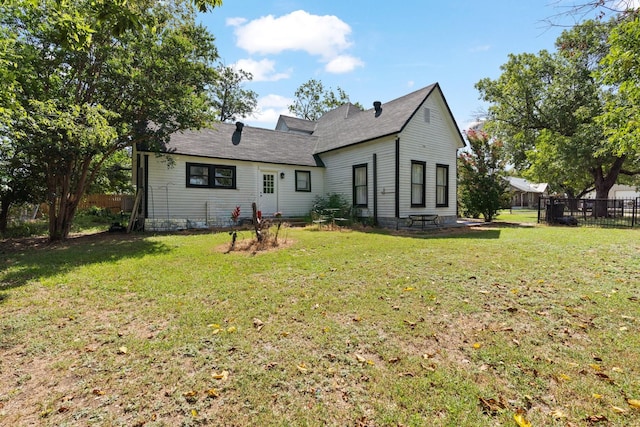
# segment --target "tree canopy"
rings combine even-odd
[[[490,222],[497,216],[499,209],[501,209],[507,185],[503,178],[506,164],[502,153],[503,147],[502,142],[491,138],[489,134],[481,130],[472,129],[466,132],[466,137],[469,144],[469,151],[461,151],[458,157],[459,173],[458,196],[463,215],[476,218],[481,214],[486,222]]]
[[[175,0],[160,3],[82,0],[44,0],[39,2],[16,1],[0,7],[0,32],[4,37],[0,43],[0,75],[11,75],[12,94],[0,93],[1,111],[10,119],[0,128],[1,138],[23,157],[25,164],[33,165],[32,173],[43,174],[49,208],[49,237],[53,240],[66,238],[79,201],[87,188],[114,154],[137,143],[161,149],[171,134],[181,129],[203,127],[214,119],[206,88],[216,82],[216,74],[213,64],[217,57],[213,36],[203,27],[195,24],[195,15],[191,5]],[[119,18],[103,15],[95,8],[123,6],[118,13],[136,13],[136,26],[118,26]],[[20,59],[20,67],[15,67],[16,58]]]
[[[563,33],[556,42],[557,53],[542,51],[537,54],[510,55],[508,62],[501,67],[502,75],[496,80],[484,79],[476,84],[482,99],[491,103],[489,109],[490,131],[504,142],[511,161],[517,170],[533,180],[549,182],[555,189],[576,197],[595,189],[597,198],[605,198],[621,173],[632,173],[623,167],[626,161],[638,155],[634,150],[613,149],[606,136],[606,129],[598,118],[605,112],[605,101],[615,95],[601,78],[602,61],[609,53],[609,32],[618,25],[616,20],[606,22],[587,21]]]
[[[254,110],[257,104],[257,93],[251,90],[244,89],[241,84],[245,81],[249,81],[253,78],[252,74],[243,70],[237,70],[232,67],[224,66],[219,66],[217,69],[219,76],[219,81],[211,89],[213,106],[216,110],[220,121],[225,122],[229,121],[235,122],[237,117],[244,118],[251,114]]]
[[[343,89],[339,87],[337,89],[337,95],[331,88],[326,89],[320,80],[311,79],[303,84],[296,90],[294,103],[288,107],[289,111],[297,117],[308,120],[317,120],[326,112],[338,107],[349,102],[349,97]],[[362,109],[362,106],[357,103],[355,105]]]

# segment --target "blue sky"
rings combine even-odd
[[[510,53],[536,53],[543,49],[554,50],[554,42],[564,28],[558,25],[549,25],[548,19],[563,25],[573,23],[572,18],[562,14],[570,3],[562,0],[406,0],[400,1],[326,0],[322,1],[282,0],[224,0],[224,5],[199,18],[214,35],[221,60],[225,65],[238,67],[252,73],[255,78],[243,86],[259,94],[258,113],[242,120],[249,125],[274,129],[279,114],[286,114],[298,87],[312,78],[321,81],[326,88],[345,90],[353,103],[358,102],[368,109],[376,101],[389,101],[435,82],[439,83],[460,129],[464,129],[486,105],[481,102],[474,84],[484,77],[497,78]]]

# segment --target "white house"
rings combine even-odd
[[[456,221],[456,153],[466,144],[437,83],[385,103],[376,102],[373,109],[362,111],[349,103],[326,113],[316,122],[281,115],[275,130],[223,123],[216,124],[214,129],[180,132],[172,136],[165,153],[159,154],[139,149],[134,150],[134,183],[140,194],[138,208],[146,230],[229,225],[232,210],[240,205],[241,218],[251,216],[254,201],[264,216],[280,212],[284,218],[308,215],[317,196],[338,193],[344,196],[362,216],[369,216],[377,225],[393,227],[413,214],[436,214],[446,223]]]

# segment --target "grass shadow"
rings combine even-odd
[[[152,254],[166,253],[171,250],[167,245],[157,242],[148,240],[146,235],[138,234],[129,234],[98,233],[95,234],[73,237],[61,242],[51,243],[45,238],[35,238],[14,240],[10,239],[0,242],[0,292],[22,286],[34,279],[42,277],[48,277],[67,272],[78,267],[97,263],[112,262],[128,258],[137,258]],[[8,297],[4,294],[0,294],[0,304]]]

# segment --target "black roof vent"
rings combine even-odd
[[[382,112],[381,102],[380,101],[376,101],[372,104],[374,105],[375,113],[375,117],[379,117]]]
[[[236,125],[236,129],[233,134],[232,137],[232,143],[233,145],[237,145],[239,144],[241,139],[241,135],[244,125],[244,123],[240,122],[236,122],[235,125]]]

